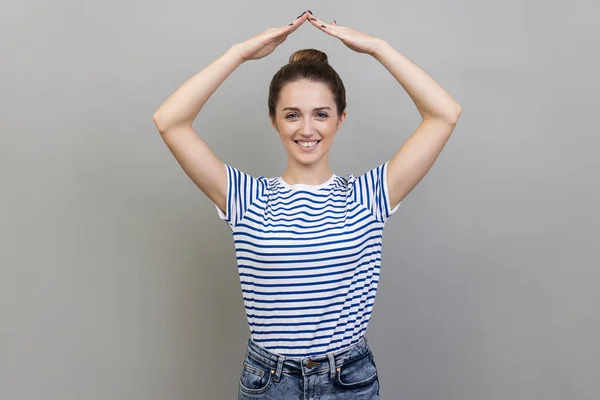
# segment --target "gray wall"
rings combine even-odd
[[[597,2],[404,2],[313,1],[301,4],[279,1],[237,2],[28,1],[7,3],[0,18],[2,42],[0,168],[0,398],[4,400],[71,399],[101,400],[234,399],[248,334],[230,232],[213,205],[183,172],[156,131],[151,116],[169,94],[231,46],[269,27],[290,23],[306,6],[318,16],[382,37],[433,76],[463,107],[462,119],[436,164],[385,227],[381,289],[367,335],[378,362],[383,399],[505,400],[598,399],[600,395],[595,379],[600,376],[599,255],[599,77]],[[315,47],[325,51],[347,85],[349,116],[331,151],[331,168],[339,175],[363,172],[390,158],[420,123],[419,114],[404,90],[376,60],[355,52],[306,24],[266,59],[242,65],[217,91],[193,125],[219,158],[253,175],[277,176],[285,170],[286,154],[267,117],[267,88],[273,74],[298,48]]]

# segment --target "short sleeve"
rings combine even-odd
[[[263,177],[256,178],[239,170],[232,166],[225,164],[227,172],[227,195],[226,210],[222,211],[217,204],[214,204],[220,219],[226,221],[232,230],[242,219],[249,208],[265,191],[265,183],[261,178]]]
[[[385,223],[389,217],[397,211],[401,203],[399,203],[392,208],[390,201],[387,180],[387,171],[389,160],[384,163],[376,167],[353,179],[354,188],[353,197],[354,201],[361,204],[374,216],[376,220]]]

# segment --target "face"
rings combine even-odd
[[[318,82],[313,82],[306,80],[301,80],[284,85],[280,94],[279,102],[276,107],[276,117],[271,119],[272,125],[278,131],[289,158],[303,164],[313,164],[320,161],[327,162],[327,155],[337,131],[343,125],[347,112],[338,115],[332,92],[326,84]],[[302,147],[297,141],[317,141],[317,144],[309,148]]]

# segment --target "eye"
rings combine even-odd
[[[289,114],[285,117],[286,119],[290,119],[291,116],[295,116],[297,114],[295,113],[290,113],[292,114]]]
[[[322,118],[327,118],[328,116],[327,114],[323,112],[318,112],[320,113],[316,114]]]

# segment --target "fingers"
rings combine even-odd
[[[296,18],[293,22],[285,26],[280,27],[276,28],[270,28],[264,31],[257,35],[268,41],[274,41],[278,45],[284,41],[287,37],[289,35],[299,28],[306,20],[308,13],[304,12]]]
[[[308,15],[306,11],[300,15],[291,23],[286,26],[281,28],[281,30],[287,34],[294,32],[297,29],[306,21]]]
[[[337,36],[337,24],[335,20],[328,24],[315,17],[314,15],[310,15],[308,18],[311,24],[316,27],[322,31],[327,33],[333,36]]]

